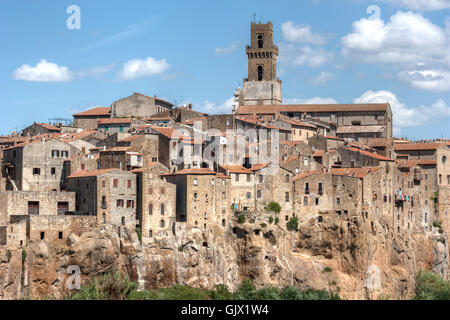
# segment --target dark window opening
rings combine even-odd
[[[39,202],[37,201],[29,201],[28,204],[28,214],[31,215],[39,215]]]
[[[40,232],[40,239],[43,240],[45,239],[45,232]]]
[[[122,220],[122,225],[125,225],[125,217],[122,217],[121,222]]]
[[[65,215],[66,212],[69,211],[69,206],[68,202],[58,202],[57,205],[57,214],[60,215]]]
[[[63,239],[63,232],[60,231],[58,234],[58,239]]]
[[[318,217],[318,222],[323,222],[323,217],[321,216]]]
[[[263,79],[263,68],[262,66],[258,66],[258,81],[262,81]]]
[[[52,167],[51,170],[51,175],[55,175],[56,173],[56,168]]]
[[[40,168],[33,168],[33,175],[40,175]]]
[[[263,48],[264,44],[264,36],[263,34],[259,34],[258,37],[258,48]]]

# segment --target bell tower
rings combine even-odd
[[[278,47],[274,44],[273,37],[273,26],[271,22],[264,23],[260,23],[251,22],[251,45],[247,45],[246,52],[248,59],[248,78],[245,78],[243,84],[243,105],[278,105],[282,103],[281,88],[281,80],[277,79],[276,70],[276,64],[278,56]]]

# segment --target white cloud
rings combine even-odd
[[[444,117],[450,117],[450,107],[443,99],[438,99],[436,103],[428,107],[423,105],[415,107],[408,107],[399,101],[395,94],[389,91],[367,91],[360,97],[354,100],[354,103],[384,103],[389,102],[393,113],[395,130],[396,134],[398,134],[400,128],[407,127],[412,127],[428,125],[438,121]]]
[[[285,45],[281,44],[279,47],[280,53],[279,57],[280,63],[285,64],[297,66],[301,66],[306,65],[310,67],[319,67],[327,63],[334,58],[333,54],[324,50],[320,48],[313,48],[309,46],[301,46],[299,47],[292,44]]]
[[[222,113],[226,114],[228,113],[232,113],[232,108],[234,100],[234,97],[231,97],[225,101],[221,104],[217,104],[209,101],[208,100],[203,103],[199,108],[200,111],[203,112],[210,114],[218,114]]]
[[[332,98],[312,97],[314,98],[302,99],[296,98],[284,99],[283,102],[285,104],[331,104],[335,104],[339,103],[334,99]]]
[[[367,62],[396,63],[442,63],[450,66],[450,56],[449,52],[450,46],[450,41],[449,37],[442,28],[432,23],[421,15],[416,13],[399,11],[391,17],[387,25],[383,20],[375,19],[362,19],[353,23],[353,33],[347,35],[342,38],[343,52],[344,56],[351,57]]]
[[[31,81],[36,82],[67,82],[72,81],[74,77],[72,72],[68,68],[64,66],[60,66],[54,63],[48,62],[43,58],[35,67],[25,64],[20,67],[14,71],[13,75],[14,79],[19,80]]]
[[[348,58],[369,63],[379,63],[392,64],[399,70],[398,77],[417,89],[436,91],[450,91],[449,75],[450,71],[450,22],[446,20],[446,29],[441,28],[419,14],[411,12],[403,12],[399,11],[393,15],[387,23],[379,19],[362,19],[353,23],[353,32],[343,37],[342,42],[343,47],[342,54]]]
[[[311,27],[308,25],[295,25],[292,21],[287,21],[282,23],[281,27],[283,38],[287,41],[291,42],[304,43],[308,43],[316,45],[322,45],[326,44],[326,40],[319,34],[311,32]]]
[[[381,2],[390,3],[396,6],[418,11],[429,11],[440,10],[450,8],[450,0],[375,0]]]
[[[163,59],[157,60],[151,57],[146,58],[148,59],[133,59],[127,62],[123,65],[122,69],[119,73],[119,78],[126,80],[130,80],[142,77],[157,75],[163,74],[171,66]]]
[[[224,48],[220,47],[220,46],[215,49],[215,54],[219,56],[222,55],[228,55],[234,52],[238,49],[239,45],[239,41],[233,41],[229,46]]]
[[[312,79],[312,84],[317,85],[322,85],[331,80],[334,80],[335,78],[335,74],[323,71],[317,76]]]
[[[413,87],[419,89],[440,92],[450,91],[450,72],[443,70],[436,70],[418,70],[406,71],[399,73],[399,78],[409,84]]]

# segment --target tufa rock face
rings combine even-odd
[[[375,220],[374,229],[365,217],[349,217],[345,220],[331,215],[325,215],[320,223],[313,217],[306,217],[299,223],[299,232],[291,232],[278,225],[268,224],[263,229],[259,223],[230,224],[225,228],[214,224],[207,230],[203,231],[197,228],[187,229],[181,224],[177,226],[176,233],[147,239],[140,243],[134,230],[124,229],[120,239],[115,228],[104,226],[93,228],[79,237],[73,234],[68,235],[65,243],[58,245],[39,240],[28,242],[26,259],[23,264],[21,251],[7,253],[5,249],[0,249],[0,299],[18,299],[22,297],[37,299],[47,296],[63,299],[68,293],[68,284],[76,284],[76,279],[71,273],[79,271],[81,284],[95,276],[107,272],[121,271],[139,283],[139,288],[155,288],[182,284],[195,287],[212,288],[217,284],[224,284],[234,290],[243,279],[251,279],[257,286],[270,285],[279,286],[294,285],[302,289],[314,288],[338,291],[341,296],[348,299],[377,299],[382,295],[397,299],[407,299],[414,295],[416,273],[422,269],[432,270],[441,275],[446,275],[448,270],[448,243],[446,234],[429,236],[422,234],[417,234],[405,239],[384,228],[385,222]]]

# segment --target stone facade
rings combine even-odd
[[[174,106],[172,104],[156,97],[150,97],[136,92],[132,94],[132,95],[114,102],[112,103],[111,108],[111,115],[113,118],[130,117],[141,118],[150,117],[157,114],[169,110]]]

